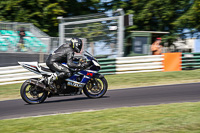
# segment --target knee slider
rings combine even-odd
[[[73,75],[69,72],[67,73],[66,74],[67,77],[71,77]]]
[[[59,73],[58,77],[61,78],[67,77],[67,78],[72,76],[73,75],[69,72],[66,73],[62,72],[60,73]]]
[[[58,78],[64,78],[65,74],[66,73],[62,72],[58,74]]]

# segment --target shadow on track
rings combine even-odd
[[[45,101],[44,104],[46,103],[50,103],[63,102],[75,101],[88,100],[96,100],[91,98],[85,97],[76,97],[78,98],[67,99],[63,99],[51,101]],[[110,98],[110,96],[104,96],[100,98],[96,98],[99,99],[106,98]]]
[[[77,101],[90,100],[95,100],[100,99],[104,98],[102,99],[106,98],[110,98],[110,96],[102,96],[104,97],[94,99],[86,97],[78,97],[69,99],[65,99],[53,100],[53,99],[50,101],[45,101],[44,103],[34,104],[24,104],[27,105],[39,105],[43,104],[56,103],[64,102]]]

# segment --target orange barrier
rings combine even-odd
[[[163,61],[164,71],[179,71],[183,70],[181,68],[181,63],[182,63],[181,59],[182,53],[178,52],[179,53],[166,53],[162,54],[165,56],[163,56],[164,60]]]

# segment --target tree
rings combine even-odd
[[[29,0],[31,1],[23,0],[17,0],[19,1],[13,0],[7,0],[5,1],[0,1],[0,21],[23,22],[33,23],[34,25],[38,27],[43,31],[47,33],[52,36],[57,36],[58,34],[58,23],[57,16],[61,16],[65,17],[75,15],[79,15],[86,14],[90,12],[97,12],[97,8],[96,8],[95,4],[99,2],[98,0],[84,0],[83,2],[79,2],[75,0],[55,0],[57,1],[49,0]]]
[[[168,31],[171,33],[164,39],[171,42],[176,38],[177,28],[177,27],[182,24],[175,21],[179,18],[184,14],[189,11],[194,2],[193,0],[175,0],[177,1],[171,0],[162,0],[164,1],[158,0],[150,0],[152,1],[146,0],[122,0],[124,1],[116,0],[111,0],[113,1],[103,3],[102,6],[104,10],[115,10],[119,8],[123,8],[124,9],[126,14],[134,14],[133,21],[134,21],[134,25],[129,27],[126,29],[127,31],[131,30],[158,31]],[[177,24],[177,25],[174,25],[174,22],[178,23]],[[185,17],[186,17],[190,14],[186,14]],[[184,18],[181,19],[184,20]]]
[[[175,21],[186,12],[187,12],[193,3],[193,1],[189,0],[175,0],[177,1],[169,0],[163,0],[165,1],[157,0],[150,0],[152,1],[146,0],[126,0],[122,1],[118,0],[114,0],[103,5],[105,10],[109,10],[111,9],[115,10],[119,8],[123,8],[124,9],[126,14],[130,14],[130,13],[134,14],[134,25],[128,29],[141,30],[167,31],[175,29],[174,25],[172,23]]]
[[[192,35],[200,31],[200,19],[199,21],[200,15],[200,0],[196,0],[192,7],[184,14],[176,20],[173,24],[175,26],[176,26],[178,31],[184,35],[185,34],[181,32],[186,28],[190,30],[190,34]]]

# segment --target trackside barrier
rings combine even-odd
[[[163,65],[162,63],[163,59],[163,55],[156,55],[152,56],[147,56],[127,57],[120,57],[111,59],[105,58],[107,59],[98,59],[99,63],[100,63],[101,67],[100,73],[105,74],[103,75],[114,74],[133,73],[144,72],[163,71]],[[38,78],[42,76],[40,75],[34,74],[34,73],[27,70],[20,66],[13,66],[9,67],[0,67],[0,85],[13,84],[17,83],[21,83],[30,78]],[[46,64],[42,63],[44,64],[39,64],[43,66]]]
[[[182,53],[178,52],[174,52],[176,53],[166,53],[162,54],[164,55],[163,65],[164,69],[164,72],[171,71],[179,71],[183,70],[181,68],[181,63],[182,63],[181,59]]]
[[[20,65],[18,66],[2,67],[0,67],[0,85],[12,84],[21,83],[25,81],[26,79],[33,78],[39,78],[42,76],[40,75],[34,74],[34,73],[29,71],[25,69],[21,66]],[[43,62],[42,64],[38,64],[43,66],[45,65]]]
[[[188,70],[199,69],[200,67],[200,53],[182,53],[182,70]]]
[[[145,72],[162,71],[163,69],[162,60],[163,62],[163,55],[148,55],[150,56],[145,56],[127,57],[120,57],[113,59],[100,59],[98,60],[100,63],[102,67],[102,70],[99,72],[105,75],[112,74],[117,74],[130,73]]]

